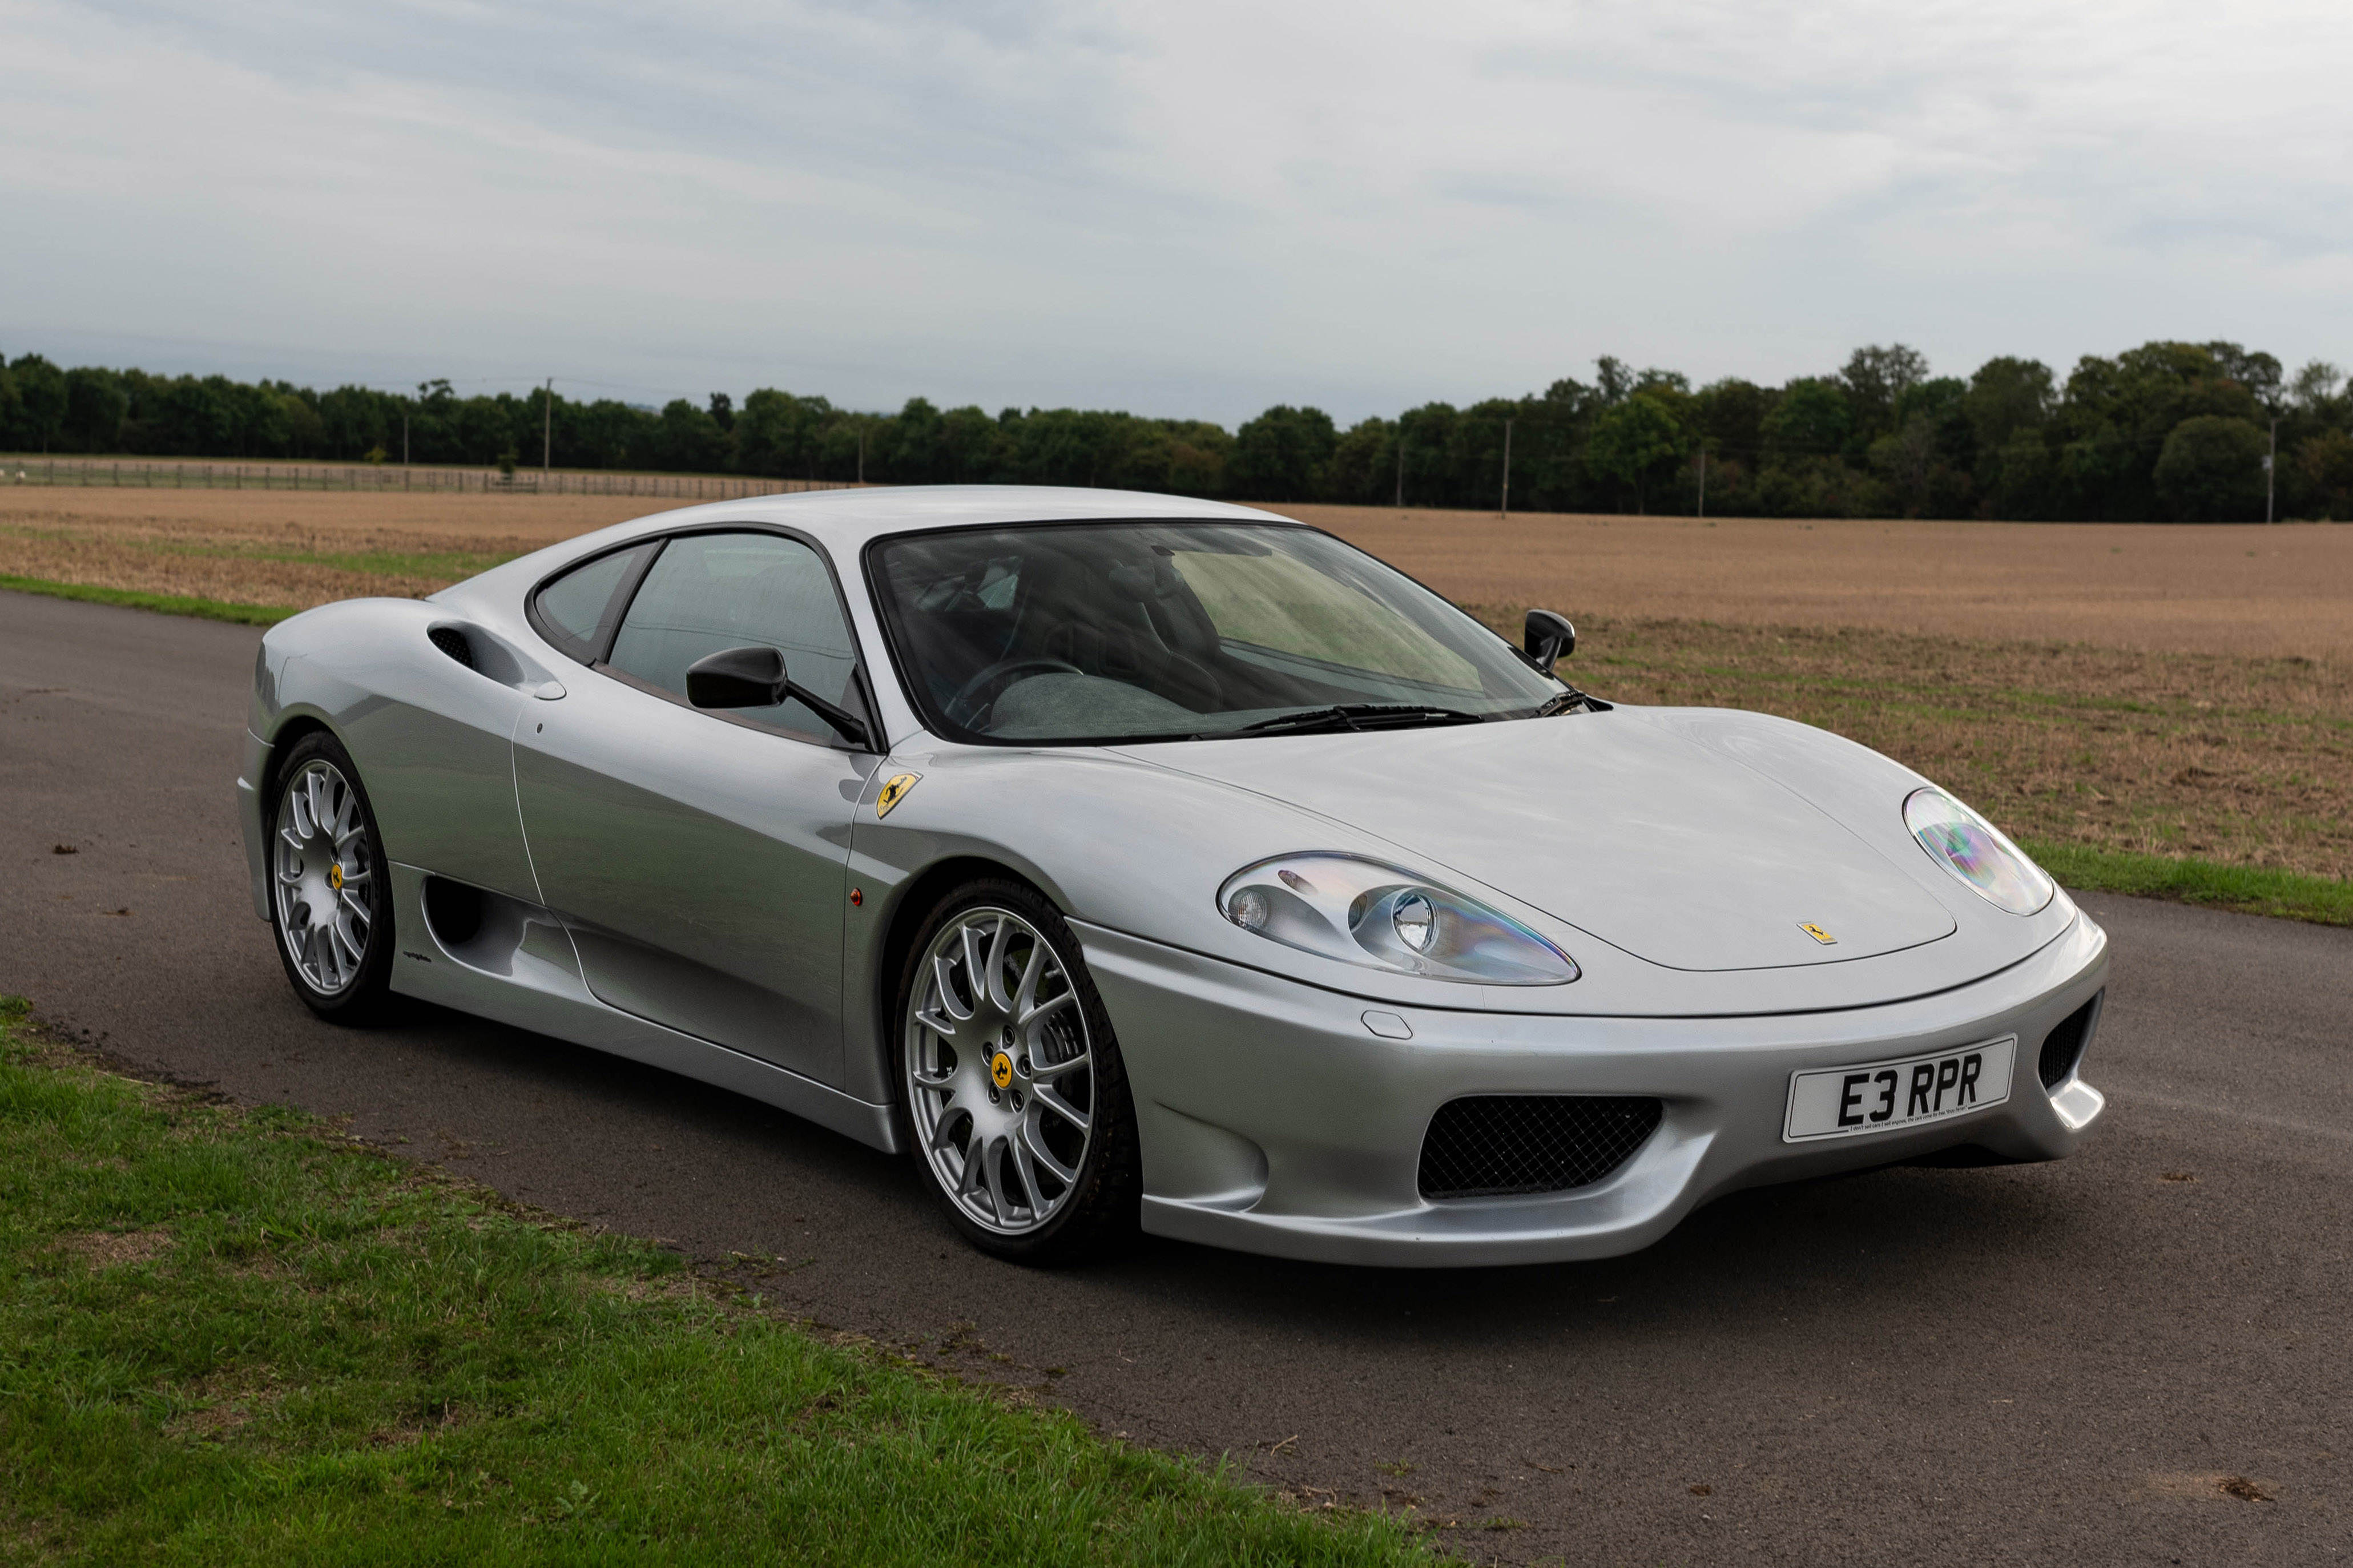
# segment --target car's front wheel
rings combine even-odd
[[[281,960],[297,994],[316,1014],[339,1023],[371,1024],[384,1020],[390,1007],[389,977],[395,942],[388,874],[374,815],[349,755],[332,735],[316,731],[295,742],[280,772],[269,843],[272,922]]]
[[[1069,927],[1050,902],[1019,882],[984,879],[957,889],[934,907],[911,949],[896,996],[900,1075],[914,1159],[958,1230],[983,1250],[1016,1260],[1047,1265],[1098,1254],[1134,1236],[1141,1191],[1134,1114],[1115,1037]]]

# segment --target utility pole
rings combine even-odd
[[[1405,449],[1401,423],[1397,438],[1397,459],[1395,505],[1398,509],[1402,510],[1402,491]]]
[[[552,469],[552,424],[553,376],[547,378],[543,408],[543,479]]]
[[[1507,517],[1508,510],[1512,431],[1514,420],[1507,417],[1504,426],[1503,454],[1503,471],[1498,515],[1500,521]]]
[[[2274,416],[2270,422],[2270,446],[2263,463],[2266,479],[2266,525],[2273,523],[2274,507],[2276,440],[2278,418]]]
[[[1699,452],[1698,500],[1697,515],[1703,519],[1705,515],[1704,510],[1707,450],[1704,441]]]

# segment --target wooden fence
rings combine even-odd
[[[0,458],[0,486],[44,486],[612,496],[679,500],[720,500],[774,494],[858,488],[848,482],[717,476],[670,475],[582,471],[449,468],[388,464],[332,466],[270,463],[227,463],[18,456]]]

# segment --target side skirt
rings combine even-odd
[[[466,939],[444,943],[426,916],[424,894],[427,871],[395,862],[393,872],[396,929],[401,944],[390,982],[395,992],[669,1070],[766,1103],[889,1153],[902,1149],[892,1106],[870,1103],[756,1058],[617,1010],[597,999],[586,985],[567,931],[550,910],[493,893],[480,892],[481,919]]]

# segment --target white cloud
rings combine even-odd
[[[1693,373],[1778,378],[1830,367],[1860,341],[1911,341],[1950,371],[2001,352],[2067,362],[2158,336],[2221,337],[2340,360],[2353,244],[2343,66],[2353,13],[2294,0],[2258,0],[2225,13],[2173,0],[2095,4],[881,4],[482,5],[438,0],[363,6],[0,0],[0,347],[125,362],[401,382],[436,374],[518,384],[548,372],[663,395],[780,384],[873,406],[921,393],[946,401],[1106,404],[1235,420],[1274,400],[1316,400],[1345,418],[1417,400],[1523,392],[1611,353]]]

